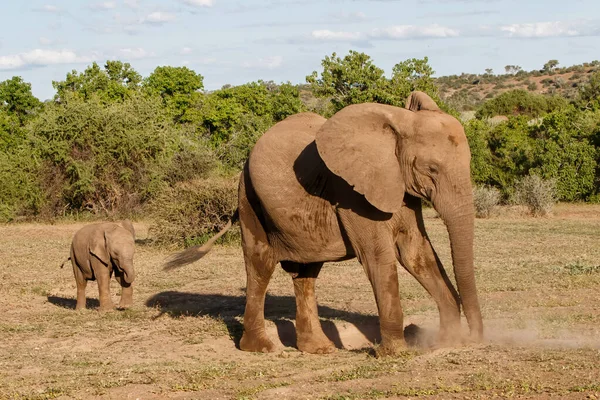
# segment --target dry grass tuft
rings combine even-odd
[[[477,218],[488,218],[492,216],[500,202],[501,195],[499,190],[495,188],[486,186],[478,186],[473,188],[473,197],[476,215]]]
[[[150,235],[156,244],[169,248],[186,247],[204,242],[223,228],[227,223],[237,207],[237,195],[238,177],[228,178],[213,177],[205,179],[199,179],[175,185],[175,187],[166,190],[151,204],[151,214],[154,222],[150,228]],[[239,231],[233,230],[225,238],[224,242],[230,242],[239,238]]]

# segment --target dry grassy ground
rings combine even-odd
[[[378,328],[373,294],[360,266],[355,261],[326,265],[318,281],[317,291],[323,324],[340,349],[333,355],[300,354],[293,346],[294,298],[290,278],[278,268],[270,287],[267,309],[271,336],[284,342],[281,351],[272,355],[241,352],[234,347],[241,334],[245,279],[241,250],[237,247],[218,247],[201,261],[166,275],[159,267],[167,252],[140,244],[137,249],[135,306],[129,310],[101,314],[96,311],[98,293],[95,283],[88,285],[88,311],[74,312],[75,284],[69,264],[64,270],[57,267],[67,255],[72,234],[83,224],[39,225],[35,224],[0,226],[0,398],[107,398],[156,399],[160,398],[241,399],[327,398],[341,399],[427,397],[436,399],[509,397],[532,398],[599,398],[600,390],[600,206],[569,206],[559,206],[551,218],[533,219],[508,210],[493,219],[476,221],[476,254],[477,276],[486,326],[486,342],[478,346],[439,349],[409,348],[402,357],[377,359],[372,356],[370,340],[376,340]],[[438,322],[435,305],[425,292],[403,269],[399,272],[406,324],[415,323],[433,333]],[[427,224],[434,244],[447,267],[450,251],[442,222],[428,212]],[[139,238],[146,238],[147,225],[138,223]],[[118,302],[118,286],[112,282],[113,299]]]

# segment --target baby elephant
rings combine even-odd
[[[131,306],[133,302],[133,289],[132,284],[135,277],[133,262],[135,247],[135,234],[133,226],[130,221],[126,220],[119,223],[112,222],[92,224],[84,227],[75,233],[72,243],[69,258],[72,264],[77,287],[77,297],[76,310],[84,309],[86,305],[85,291],[88,280],[98,280],[100,311],[107,311],[114,307],[109,292],[110,280],[114,271],[116,280],[120,283],[122,290],[119,308],[125,308]]]

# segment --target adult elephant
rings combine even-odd
[[[440,340],[451,341],[459,336],[461,302],[474,340],[482,340],[483,326],[474,277],[473,253],[474,213],[470,175],[470,151],[463,128],[457,120],[441,111],[433,100],[422,92],[415,92],[408,98],[406,109],[385,105],[368,103],[348,106],[327,120],[311,112],[294,115],[275,125],[258,140],[250,155],[240,179],[238,211],[231,220],[239,218],[247,276],[247,297],[240,349],[250,351],[274,351],[275,345],[267,336],[264,324],[264,303],[268,283],[278,262],[293,278],[297,309],[296,324],[298,349],[312,353],[329,353],[335,347],[322,331],[317,312],[315,281],[324,262],[345,260],[356,257],[363,266],[373,288],[378,309],[382,341],[378,352],[392,355],[404,346],[402,309],[400,302],[396,262],[400,262],[424,287],[436,301],[440,314]],[[430,200],[447,226],[459,296],[451,283],[426,234],[422,214],[421,198]],[[192,247],[172,256],[164,266],[168,269],[192,262],[203,256],[217,239],[231,226],[231,222],[205,245]]]

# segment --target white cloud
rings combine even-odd
[[[149,52],[144,49],[140,47],[136,47],[138,48],[123,48],[119,49],[119,55],[126,58],[130,60],[134,60],[146,58],[151,57],[155,55],[153,52]]]
[[[553,22],[543,22],[516,24],[506,25],[501,27],[500,30],[506,33],[508,37],[531,38],[562,37],[568,37],[588,35],[593,34],[594,29],[590,27],[587,23],[581,21],[577,22],[567,22],[555,21]]]
[[[188,47],[183,47],[180,52],[180,54],[185,55],[190,54],[192,53],[192,49]]]
[[[423,38],[440,38],[455,37],[459,36],[459,31],[454,29],[442,26],[437,24],[425,26],[405,25],[401,25],[393,26],[381,29],[374,29],[370,35],[371,38],[390,39],[400,39]]]
[[[134,9],[140,8],[139,7],[139,0],[124,0],[124,4],[128,7]]]
[[[160,12],[156,11],[158,12],[153,12],[144,17],[139,21],[142,23],[154,24],[158,25],[173,21],[176,19],[175,15],[170,13],[164,12]]]
[[[108,10],[115,9],[117,4],[113,1],[107,1],[105,2],[97,3],[90,5],[90,8],[96,10]]]
[[[183,0],[184,3],[195,7],[212,7],[214,4],[214,0]]]
[[[45,4],[47,5],[43,5],[40,9],[42,11],[53,13],[59,12],[60,10],[57,6],[49,4]]]
[[[346,32],[342,31],[320,30],[316,30],[311,33],[311,36],[315,39],[327,41],[351,41],[363,39],[364,35],[359,32]]]
[[[460,34],[458,30],[435,24],[426,26],[400,25],[383,28],[374,29],[367,33],[357,32],[322,30],[317,30],[310,32],[313,39],[325,41],[348,41],[352,42],[382,39],[395,39],[434,38],[439,38],[456,37]]]
[[[283,56],[268,56],[270,57],[260,58],[256,60],[243,62],[241,67],[247,68],[270,69],[275,69],[281,67],[283,63]]]
[[[9,70],[29,67],[34,66],[42,66],[60,64],[87,63],[93,61],[98,58],[97,54],[87,55],[81,55],[71,50],[54,50],[34,49],[34,50],[13,55],[0,56],[0,70]]]
[[[330,19],[336,20],[342,23],[348,23],[361,22],[367,20],[366,14],[362,12],[344,12],[338,13],[334,13],[330,14]]]
[[[54,41],[48,38],[44,37],[40,37],[39,39],[39,43],[42,45],[47,46],[45,45],[50,45],[54,43]]]

